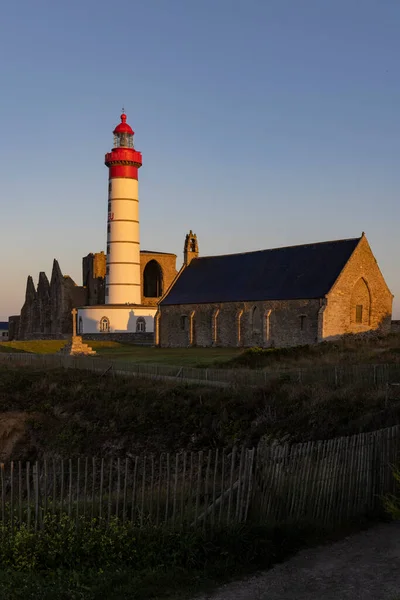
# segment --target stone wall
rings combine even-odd
[[[321,304],[320,300],[292,300],[286,301],[217,303],[194,305],[160,306],[159,342],[162,347],[209,346],[214,345],[223,347],[238,346],[282,347],[316,343],[318,339],[318,323]]]
[[[64,276],[61,271],[58,262],[54,259],[50,284],[44,272],[40,272],[38,285],[36,290],[32,277],[28,276],[24,304],[21,310],[21,314],[18,320],[13,316],[12,324],[12,339],[41,339],[41,335],[51,337],[42,339],[61,339],[66,335],[72,334],[72,323],[71,310],[75,307],[86,303],[86,288],[77,285],[69,276]]]
[[[136,345],[154,345],[154,334],[150,332],[144,332],[142,333],[113,333],[83,334],[82,337],[84,340],[99,341],[111,341]]]
[[[378,331],[382,333],[389,333],[391,328],[391,320],[393,296],[388,288],[364,234],[355,250],[331,290],[327,295],[326,302],[323,312],[321,338],[330,339],[346,334],[358,334],[370,331]],[[357,318],[357,306],[362,308],[358,310],[362,318]]]
[[[87,291],[86,295],[85,304],[91,306],[105,303],[105,287],[106,265],[106,256],[103,251],[99,253],[91,253],[82,258],[82,282]]]
[[[20,320],[20,315],[14,315],[9,317],[9,341],[10,341],[18,339],[19,326]]]
[[[169,287],[173,281],[177,273],[176,268],[176,255],[167,253],[143,251],[140,252],[141,273],[141,284],[142,292],[141,303],[145,306],[157,306],[158,303],[161,297]],[[144,274],[146,266],[153,260],[159,265],[161,276],[161,281],[162,283],[161,288],[162,293],[158,296],[152,297],[148,297],[144,295]]]
[[[391,333],[400,333],[400,320],[392,320],[391,323]]]

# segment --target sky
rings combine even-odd
[[[66,2],[20,0],[2,5],[0,24],[0,168],[2,184],[0,250],[0,320],[21,311],[28,274],[36,281],[41,270],[50,277],[53,258],[58,258],[62,271],[81,285],[81,259],[90,252],[105,250],[107,207],[107,171],[103,158],[113,145],[112,133],[123,106],[135,133],[135,145],[144,157],[139,174],[141,235],[141,248],[177,253],[177,266],[181,266],[185,234],[191,229],[198,235],[200,255],[222,254],[360,236],[364,230],[394,298],[394,318],[400,318],[399,240],[400,144],[400,4],[399,0],[122,0],[116,3],[99,0],[70,0]]]

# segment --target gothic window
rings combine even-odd
[[[190,244],[190,251],[192,252],[196,252],[196,240],[192,238]]]
[[[110,322],[108,318],[104,316],[104,317],[101,318],[100,323],[100,332],[105,333],[111,332],[110,331]]]
[[[350,317],[351,322],[358,325],[370,325],[371,297],[367,282],[361,277],[356,283],[352,291],[350,307],[351,312]]]
[[[147,264],[144,270],[143,277],[143,296],[150,298],[156,298],[162,296],[162,272],[160,266],[158,262],[154,260],[150,260]]]
[[[252,310],[251,317],[251,322],[252,332],[255,333],[259,333],[261,330],[261,314],[259,309],[256,305]]]
[[[306,320],[306,315],[301,315],[300,318],[300,329],[302,332],[305,328]]]
[[[362,323],[363,321],[363,306],[361,305],[356,305],[356,312],[355,319],[356,323]]]
[[[180,327],[182,331],[187,331],[188,329],[188,316],[186,315],[182,315],[180,319]]]
[[[78,332],[79,334],[83,334],[83,321],[81,315],[78,320]]]
[[[136,332],[145,332],[146,330],[146,322],[144,318],[145,317],[138,317],[136,323]]]

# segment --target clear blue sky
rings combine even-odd
[[[121,0],[115,3],[98,0],[69,0],[65,2],[23,0],[3,3],[0,20],[0,163],[2,187],[0,319],[19,312],[24,298],[26,277],[45,270],[50,278],[53,256],[59,260],[62,271],[81,283],[81,258],[89,252],[105,249],[107,202],[107,170],[103,163],[123,104],[135,133],[136,147],[143,152],[143,166],[140,172],[141,248],[175,252],[180,266],[185,233],[191,228],[198,234],[201,255],[225,253],[358,236],[365,231],[391,291],[400,298],[399,261],[400,121],[400,0],[147,0]],[[395,299],[395,316],[400,319],[400,301]]]

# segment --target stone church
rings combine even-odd
[[[199,257],[197,238],[191,231],[186,238],[184,264],[173,285],[161,300],[156,318],[156,343],[163,347],[211,346],[278,347],[312,344],[326,340],[332,340],[346,334],[357,334],[373,331],[390,333],[393,296],[384,279],[364,233],[357,238],[219,256]]]
[[[140,251],[141,287],[141,304],[158,308],[153,334],[140,327],[133,333],[110,333],[105,326],[99,333],[87,336],[78,322],[78,333],[91,339],[114,339],[136,342],[144,341],[163,347],[218,346],[277,347],[311,344],[326,340],[332,340],[347,333],[390,332],[393,297],[384,279],[364,233],[357,238],[226,255],[200,257],[197,237],[191,230],[185,239],[182,269],[176,271],[176,254],[146,251]],[[50,283],[45,273],[40,273],[37,288],[30,276],[27,281],[25,302],[19,316],[9,317],[9,339],[62,338],[72,334],[71,309],[85,305],[103,308],[106,320],[108,307],[105,302],[106,255],[102,252],[88,255],[82,259],[83,286],[79,286],[67,275],[63,275],[58,262],[54,260]]]

